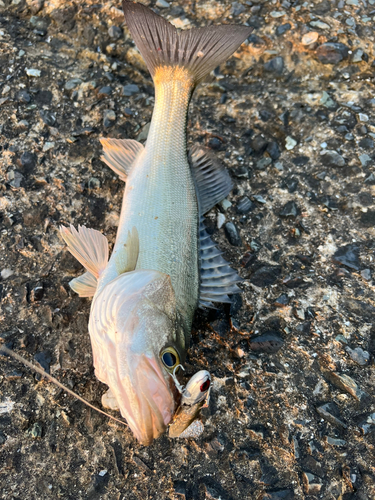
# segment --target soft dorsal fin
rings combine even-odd
[[[139,252],[139,236],[136,227],[133,227],[131,232],[128,230],[128,237],[123,249],[118,250],[115,257],[115,264],[118,274],[121,274],[135,270],[138,258]]]
[[[113,171],[119,175],[120,179],[125,181],[128,174],[136,159],[144,149],[144,146],[136,140],[128,139],[110,139],[102,138],[100,141],[103,147],[104,154],[100,159],[107,164]]]
[[[213,303],[231,303],[231,299],[228,295],[239,293],[242,291],[235,285],[242,280],[238,274],[229,266],[227,261],[222,256],[220,252],[206,230],[203,217],[201,216],[199,230],[200,254],[200,291],[199,308],[210,307],[214,307]]]
[[[61,225],[60,229],[60,234],[66,243],[71,254],[97,279],[107,265],[109,253],[108,244],[108,240],[103,234],[96,230],[87,228],[83,226],[78,226],[78,232],[71,224],[70,229]]]
[[[228,195],[232,188],[232,183],[229,175],[225,167],[211,151],[210,149],[200,146],[193,146],[189,152],[189,160],[192,173],[195,183],[200,215],[202,216]]]
[[[71,289],[75,292],[81,297],[91,297],[95,294],[97,286],[97,279],[94,275],[89,272],[85,272],[82,276],[75,278],[69,282]]]

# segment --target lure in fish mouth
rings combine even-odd
[[[146,145],[131,139],[101,139],[104,152],[102,159],[126,184],[116,242],[110,260],[107,239],[100,232],[82,227],[61,228],[61,233],[70,251],[88,271],[69,285],[82,297],[93,297],[89,327],[96,376],[110,388],[103,398],[104,404],[120,410],[139,442],[149,444],[166,430],[179,403],[180,396],[170,375],[178,364],[183,364],[189,344],[192,321],[197,307],[213,307],[214,303],[231,301],[229,295],[240,291],[235,283],[241,280],[224,259],[205,229],[203,215],[229,194],[232,184],[224,167],[207,148],[195,146],[187,154],[186,133],[187,110],[194,88],[211,71],[229,57],[251,33],[252,28],[233,25],[215,26],[178,32],[175,27],[143,5],[124,0],[123,5],[126,23],[147,65],[155,84],[155,106]]]

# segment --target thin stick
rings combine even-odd
[[[127,427],[126,423],[118,419],[98,408],[93,405],[58,381],[58,380],[40,368],[26,360],[26,359],[9,349],[4,345],[0,345],[0,352],[7,354],[16,359],[27,366],[31,369],[37,372],[51,381],[68,393],[76,398],[88,406],[96,411],[121,424]]]

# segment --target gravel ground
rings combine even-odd
[[[203,410],[204,433],[196,440],[170,440],[166,435],[147,448],[139,445],[128,430],[91,410],[8,357],[0,356],[0,499],[167,499],[190,500],[284,499],[369,500],[375,498],[374,302],[375,142],[375,0],[271,1],[168,2],[159,0],[152,6],[180,28],[232,22],[254,26],[254,33],[236,54],[196,91],[190,109],[189,142],[209,145],[227,165],[236,186],[227,200],[208,214],[208,229],[243,278],[243,293],[232,306],[196,315],[187,366],[187,376],[207,367],[215,379],[209,408]],[[87,330],[90,301],[74,295],[67,283],[82,272],[79,264],[67,253],[58,233],[59,224],[82,224],[101,230],[113,245],[124,186],[100,160],[100,136],[145,140],[154,102],[152,81],[124,25],[119,4],[52,0],[0,0],[0,219],[1,229],[0,278],[1,341],[48,371],[98,407],[106,387],[95,379]]]

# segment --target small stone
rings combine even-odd
[[[284,67],[284,61],[283,57],[279,56],[277,56],[264,64],[264,68],[266,71],[274,73],[278,75],[281,75],[283,71]]]
[[[359,246],[354,243],[339,248],[335,253],[332,258],[334,262],[347,267],[354,270],[359,270],[360,266],[359,253]]]
[[[289,303],[289,298],[286,294],[282,294],[275,300],[274,304],[278,307],[286,307]]]
[[[91,177],[88,182],[88,185],[89,189],[99,189],[101,184],[99,179],[95,177]]]
[[[370,281],[371,279],[371,270],[369,269],[365,269],[363,270],[362,270],[360,274],[361,274],[362,278],[366,280],[366,281]]]
[[[266,204],[267,202],[262,195],[253,195],[253,199],[258,202],[262,204]]]
[[[3,87],[2,94],[2,95],[6,95],[11,89],[12,88],[8,85],[6,85]]]
[[[348,57],[349,51],[348,47],[341,43],[328,42],[323,44],[318,47],[316,53],[319,60],[324,64],[336,64],[344,59]]]
[[[40,438],[42,435],[42,427],[40,423],[36,422],[35,422],[32,427],[27,430],[26,433],[32,437],[34,439]]]
[[[232,204],[229,200],[225,199],[219,203],[219,205],[225,213],[232,205]]]
[[[359,120],[362,122],[368,122],[369,120],[369,116],[365,114],[361,113],[359,113]]]
[[[220,212],[217,215],[217,228],[220,229],[223,225],[225,222],[226,218],[224,214]]]
[[[28,104],[31,100],[30,94],[24,90],[20,90],[22,91],[17,92],[16,97],[15,95],[17,101],[21,103]]]
[[[370,137],[366,137],[362,139],[361,139],[359,143],[359,145],[362,149],[366,149],[371,151],[374,150],[375,144],[374,146],[374,142]]]
[[[359,388],[357,384],[352,378],[345,374],[340,375],[334,372],[330,372],[327,376],[328,376],[330,382],[332,383],[338,388],[345,391],[359,401],[359,400],[367,398],[367,394]]]
[[[326,91],[323,91],[322,97],[319,102],[324,106],[331,109],[336,108],[337,106],[336,102],[334,101]]]
[[[150,126],[151,123],[149,121],[142,129],[140,133],[138,135],[136,139],[138,140],[136,141],[142,141],[147,139],[148,134]]]
[[[112,91],[112,88],[108,86],[105,86],[98,90],[98,97],[102,97],[111,95]]]
[[[363,350],[363,349],[358,347],[352,350],[348,345],[346,349],[352,360],[354,361],[361,366],[364,366],[368,364],[370,356],[368,352]]]
[[[363,154],[359,156],[359,160],[360,160],[362,166],[365,167],[372,161],[372,159],[369,155],[365,154]]]
[[[31,173],[34,169],[37,163],[37,155],[28,151],[25,151],[21,156],[20,160],[22,166],[25,173]]]
[[[250,277],[250,281],[255,285],[262,288],[267,287],[275,283],[279,279],[281,272],[281,266],[274,266],[266,264],[256,270]]]
[[[319,398],[326,399],[329,397],[329,387],[327,383],[323,380],[320,380],[316,385],[313,391],[313,394],[314,396]]]
[[[285,33],[291,29],[291,24],[289,23],[285,23],[285,24],[278,26],[276,30],[276,35],[279,36],[283,35]]]
[[[121,38],[123,33],[121,28],[113,25],[108,29],[108,34],[111,39],[117,40]]]
[[[231,5],[231,7],[230,14],[236,17],[237,16],[244,12],[246,10],[245,6],[238,2],[233,2]]]
[[[364,55],[364,51],[360,48],[356,48],[358,49],[354,50],[351,58],[353,63],[357,63],[362,62]]]
[[[44,151],[42,152],[46,152],[54,148],[55,147],[55,143],[53,142],[46,142],[43,146],[42,150]]]
[[[0,445],[4,444],[5,443],[7,438],[6,437],[3,433],[3,432],[0,431]]]
[[[1,271],[0,275],[3,280],[5,280],[12,276],[14,273],[15,272],[11,269],[9,268],[5,268]]]
[[[185,481],[178,480],[174,482],[174,494],[176,495],[177,499],[178,500],[186,500],[186,485]]]
[[[261,352],[265,352],[271,354],[278,352],[282,348],[284,341],[278,333],[274,332],[269,332],[264,334],[257,337],[252,337],[250,343],[250,348],[254,351]]]
[[[317,408],[317,411],[320,416],[333,425],[343,429],[347,428],[346,424],[340,420],[340,413],[338,408],[336,404],[332,402],[323,405]]]
[[[156,2],[156,6],[163,9],[165,8],[169,8],[170,6],[170,4],[165,0],[157,0]]]
[[[234,223],[230,222],[226,222],[228,223],[225,223],[224,228],[225,234],[230,244],[234,246],[240,246],[242,245],[242,241],[238,230]]]
[[[327,437],[327,443],[334,446],[345,446],[347,443],[347,441],[340,439],[333,438],[329,437]]]
[[[40,110],[40,116],[45,124],[51,127],[56,123],[56,117],[52,112],[43,110]]]
[[[221,148],[222,144],[222,143],[218,138],[214,137],[213,137],[209,139],[208,144],[207,144],[209,148],[214,150],[218,150]]]
[[[266,151],[267,151],[272,160],[277,160],[281,155],[280,149],[277,142],[276,141],[272,141],[268,143]]]
[[[30,68],[26,68],[25,70],[27,75],[29,76],[36,77],[40,77],[41,75],[41,71],[37,69]]]
[[[298,215],[299,211],[298,207],[294,201],[291,201],[287,202],[279,213],[280,216],[283,217],[295,217]]]
[[[263,170],[272,163],[272,159],[270,157],[266,157],[261,159],[256,162],[256,169],[259,170]]]
[[[274,18],[278,18],[282,17],[287,14],[286,13],[285,11],[271,11],[270,15]]]
[[[302,36],[301,42],[303,46],[311,50],[316,48],[319,36],[319,33],[315,32],[309,32]]]
[[[105,110],[103,116],[103,124],[105,128],[108,128],[114,125],[116,119],[116,115],[114,111],[112,110]]]
[[[128,84],[123,87],[123,95],[129,97],[135,94],[139,93],[140,90],[138,86],[134,84]]]
[[[314,21],[310,22],[310,26],[324,30],[328,30],[332,28],[327,24],[323,22],[318,20],[319,21]]]
[[[343,167],[345,164],[345,160],[340,154],[333,150],[323,150],[324,152],[325,153],[321,155],[321,160],[323,165],[330,166]]]
[[[239,200],[237,204],[236,211],[240,214],[246,214],[250,212],[255,206],[247,196],[245,196]]]
[[[287,150],[291,150],[297,145],[297,141],[291,137],[289,136],[287,136],[285,140],[285,147]]]
[[[41,353],[37,353],[34,357],[35,360],[46,373],[50,374],[50,364],[52,360],[51,355],[47,352],[39,352]]]
[[[67,90],[72,90],[78,87],[82,82],[83,81],[79,78],[73,78],[65,83],[64,88]]]

